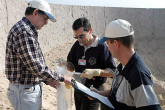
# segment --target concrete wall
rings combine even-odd
[[[165,9],[139,9],[119,8],[97,7],[72,6],[58,5],[51,5],[53,15],[54,15],[57,20],[57,23],[48,22],[50,23],[39,31],[39,39],[40,45],[44,53],[49,52],[53,48],[59,45],[64,44],[68,42],[73,42],[74,40],[72,36],[73,34],[71,26],[74,20],[82,16],[87,17],[90,21],[92,25],[93,29],[93,33],[101,37],[104,35],[104,31],[107,24],[111,21],[117,18],[121,18],[129,21],[133,26],[135,31],[136,39],[136,43],[135,48],[143,57],[153,73],[155,75],[161,79],[165,81],[165,76],[164,71],[162,71],[165,67],[164,63],[165,59],[163,56],[165,52],[163,48],[165,45],[165,21],[164,23],[165,17]],[[8,32],[12,26],[14,24],[24,16],[24,11],[27,4],[24,0],[0,0],[0,34],[1,38],[0,43],[0,58],[1,66],[0,71],[4,71],[5,51],[6,40]]]

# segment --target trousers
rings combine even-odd
[[[41,84],[31,85],[27,85],[15,83],[9,83],[9,86],[7,91],[7,95],[9,100],[11,104],[15,110],[41,110],[42,104],[42,89]]]
[[[109,110],[105,108],[107,107],[105,106],[104,105],[99,103],[98,101],[94,100],[90,100],[87,96],[80,92],[76,90],[75,89],[74,94],[75,106],[76,110],[98,110],[100,105],[101,110]],[[100,90],[104,90],[103,85],[102,85],[97,88],[95,89]]]

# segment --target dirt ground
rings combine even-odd
[[[57,58],[62,57],[65,59],[70,49],[71,48],[67,48],[72,46],[73,42],[71,42],[64,45],[61,45],[56,47],[49,52],[48,52],[45,54],[44,54],[47,64],[50,68],[54,69],[55,61]],[[43,85],[43,93],[42,110],[57,110],[57,90],[51,87],[44,84]],[[6,95],[8,84],[8,80],[7,80],[5,75],[4,72],[1,72],[0,75],[1,78],[0,83],[0,110],[13,110],[8,100]],[[73,87],[71,90],[67,90],[68,92],[66,92],[68,102],[69,101],[70,101],[70,91],[72,90],[72,110],[74,110],[75,109],[73,97]],[[160,93],[158,97],[162,99],[162,102],[160,103],[164,104],[165,100],[163,95],[165,95],[161,93],[163,89],[159,89],[161,90],[157,92],[161,92]],[[111,84],[111,80],[109,79],[105,85],[106,90],[107,89],[110,88],[109,84]],[[162,88],[165,87],[163,82],[156,81],[159,82],[157,84],[160,85],[159,83],[162,83]],[[165,106],[161,109],[165,110]],[[160,86],[158,87],[160,88]],[[67,94],[68,93],[68,96]]]

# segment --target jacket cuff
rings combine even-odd
[[[60,82],[64,82],[64,77],[60,77],[59,81],[60,79]]]

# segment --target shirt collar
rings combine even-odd
[[[29,27],[36,35],[37,37],[38,35],[38,33],[36,29],[33,24],[32,24],[30,20],[29,20],[25,17],[23,17],[22,20],[28,27],[29,25]]]
[[[98,45],[99,38],[97,36],[93,35],[92,35],[95,39],[93,43],[92,41],[92,44],[84,48],[90,49],[89,48],[93,47],[97,47]],[[83,45],[79,43],[82,47]]]
[[[118,67],[117,67],[120,73],[120,74],[125,75],[123,74],[127,74],[128,71],[135,62],[136,61],[138,56],[139,56],[138,53],[135,52],[128,62],[125,66],[126,67],[122,68],[123,67],[121,63],[120,63]]]
[[[97,47],[98,45],[99,38],[97,36],[93,35],[94,39],[95,38],[94,42],[89,46],[91,47]]]

